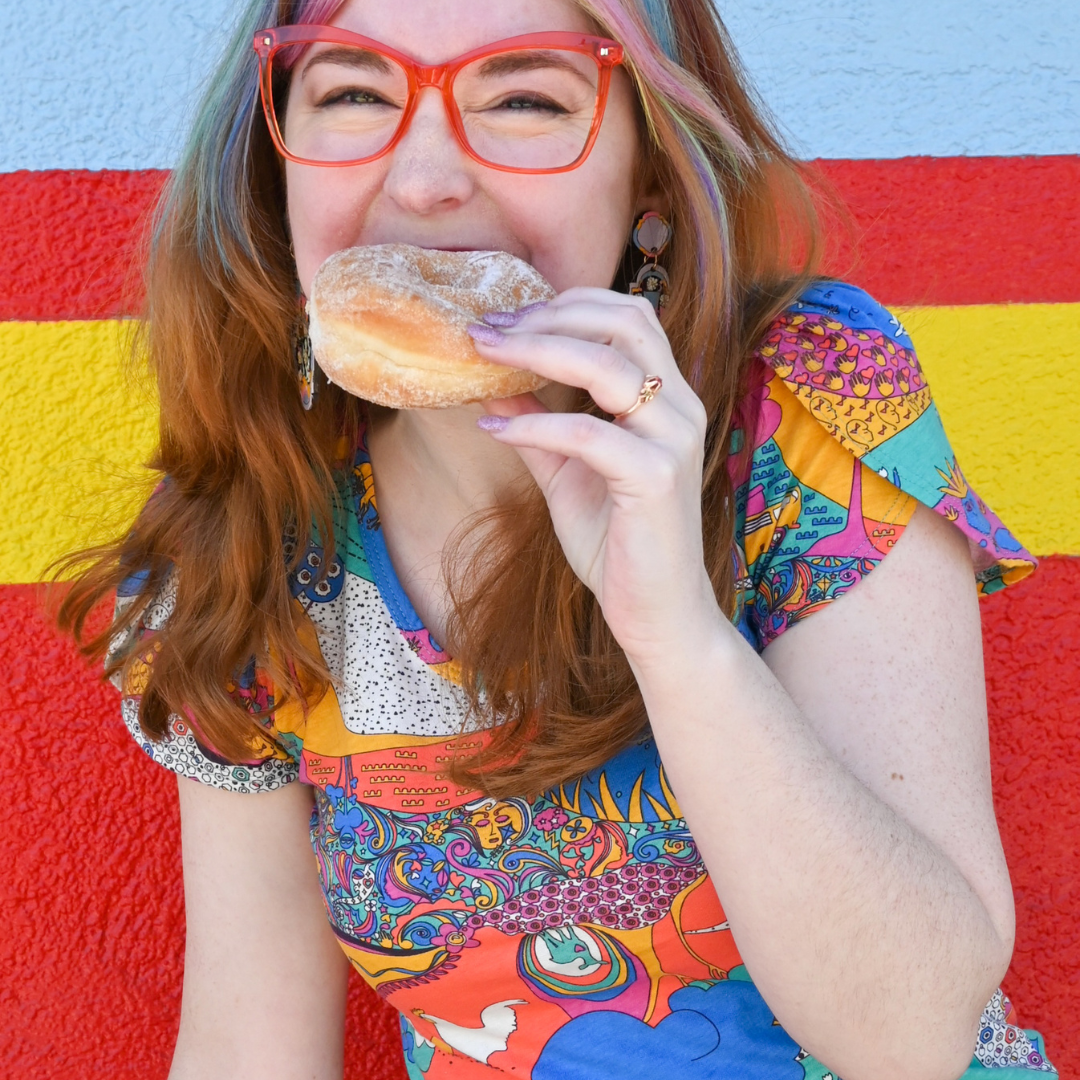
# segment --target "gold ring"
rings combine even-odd
[[[662,379],[655,375],[650,375],[645,378],[635,402],[629,409],[624,412],[614,415],[613,420],[621,420],[633,413],[636,409],[652,400],[659,392],[662,386]]]

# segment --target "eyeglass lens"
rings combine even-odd
[[[571,50],[546,48],[512,50],[477,59],[461,69],[453,80],[453,94],[468,144],[480,158],[495,165],[532,170],[556,169],[572,164],[586,147],[597,104],[600,69],[592,56]],[[357,161],[375,156],[391,142],[400,127],[408,96],[407,72],[395,60],[380,53],[350,46],[322,43],[310,47],[295,66],[279,126],[288,153],[310,161],[329,162]]]

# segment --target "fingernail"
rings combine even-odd
[[[507,312],[491,312],[485,313],[482,317],[485,324],[495,327],[511,327],[515,325],[524,317],[522,312],[518,311],[509,311]]]
[[[473,339],[483,344],[495,346],[505,342],[507,336],[493,326],[475,323],[467,325],[466,330]]]
[[[479,417],[476,421],[477,427],[485,431],[492,432],[501,432],[509,425],[509,418],[496,415],[485,414]]]
[[[482,316],[485,323],[491,326],[502,327],[511,327],[516,325],[527,315],[546,306],[548,301],[539,301],[521,308],[515,311],[495,312],[488,312]]]

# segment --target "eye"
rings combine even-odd
[[[326,95],[318,104],[318,108],[325,108],[337,105],[390,105],[391,103],[374,91],[369,89],[355,87],[336,90]]]
[[[519,111],[534,111],[560,115],[564,115],[569,111],[551,99],[535,93],[518,93],[507,97],[493,107],[498,108]]]

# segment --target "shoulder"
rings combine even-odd
[[[754,355],[795,394],[824,428],[858,459],[869,455],[929,413],[939,426],[928,387],[911,338],[899,320],[862,289],[838,282],[816,282],[775,319]]]
[[[842,282],[817,282],[802,293],[771,325],[753,355],[761,377],[744,407],[745,422],[733,446],[732,469],[736,485],[737,533],[743,564],[740,568],[742,628],[760,649],[791,623],[836,598],[876,566],[898,540],[920,502],[951,522],[969,541],[979,592],[990,593],[1024,577],[1036,562],[969,485],[947,437],[914,343],[899,319],[863,290]]]
[[[145,593],[149,572],[139,571],[127,576],[117,589],[116,616],[128,615],[124,628],[114,637],[106,658],[106,666],[114,669],[111,680],[121,694],[121,718],[134,740],[151,759],[176,774],[224,790],[244,793],[275,790],[298,778],[298,739],[276,729],[274,691],[270,678],[251,661],[226,687],[227,692],[252,715],[261,731],[252,748],[250,760],[239,762],[222,757],[202,736],[194,716],[171,713],[163,739],[149,737],[141,724],[142,699],[153,675],[154,666],[177,601],[178,570],[172,568],[148,598]]]

